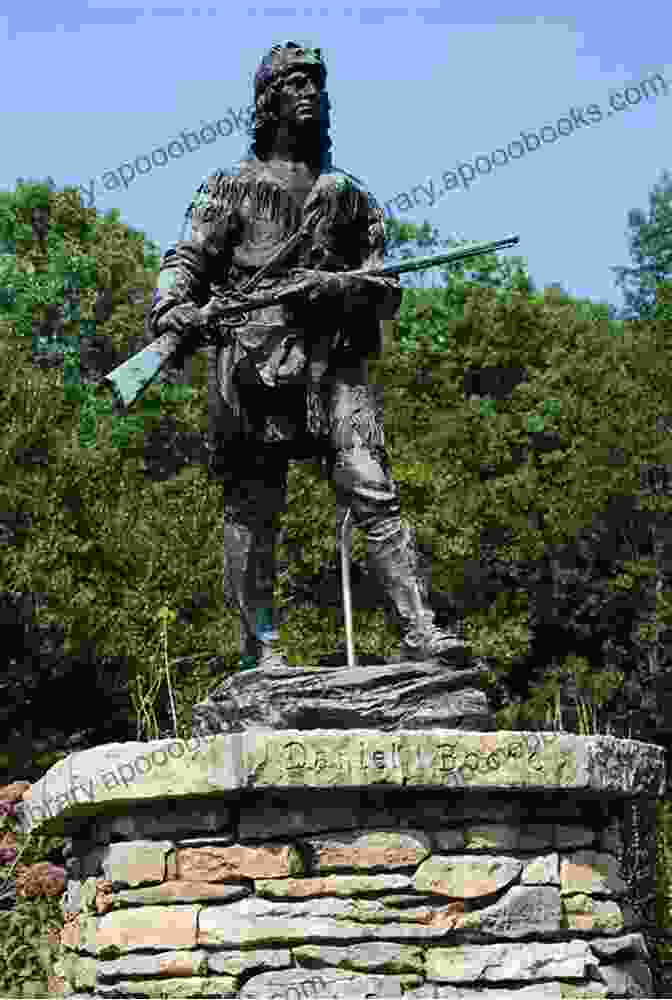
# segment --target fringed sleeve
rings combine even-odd
[[[191,220],[191,238],[178,242],[173,253],[167,256],[162,263],[149,319],[149,325],[155,335],[159,334],[158,323],[177,305],[191,305],[201,308],[208,300],[213,279],[220,281],[228,263],[224,258],[230,257],[231,238],[240,226],[237,213],[236,180],[219,171],[211,175],[199,188],[194,199]]]
[[[373,197],[369,194],[368,230],[367,237],[363,249],[361,267],[365,269],[382,267],[385,263],[384,257],[385,237],[384,214]],[[403,292],[401,288],[399,276],[371,278],[371,284],[379,287],[381,291],[381,299],[377,309],[378,318],[382,320],[394,318],[401,302]]]
[[[385,230],[384,215],[373,196],[356,178],[335,169],[321,179],[304,208],[305,214],[318,205],[322,213],[313,244],[313,266],[334,270],[353,270],[378,268],[384,265]],[[398,276],[369,278],[370,291],[367,304],[343,316],[344,341],[360,355],[373,358],[379,357],[383,349],[382,321],[394,318],[401,301],[402,293]],[[307,260],[305,266],[312,266]]]

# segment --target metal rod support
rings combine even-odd
[[[352,533],[352,519],[351,509],[348,508],[340,524],[340,541],[343,599],[346,631],[347,659],[349,669],[357,666],[354,652],[350,571],[350,564]]]

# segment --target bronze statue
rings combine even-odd
[[[288,258],[270,268],[255,285],[263,297],[287,288],[281,302],[252,310],[238,323],[229,323],[208,346],[210,432],[210,474],[222,482],[225,492],[224,543],[225,580],[241,614],[241,667],[287,665],[278,646],[273,594],[276,569],[274,553],[279,517],[285,509],[289,459],[319,458],[336,492],[340,512],[350,510],[354,524],[366,532],[370,565],[392,603],[402,634],[401,659],[463,665],[466,659],[459,624],[455,631],[437,628],[419,567],[413,529],[401,516],[398,488],[392,478],[384,441],[382,405],[376,387],[367,383],[367,360],[382,351],[380,320],[394,317],[402,296],[398,277],[347,275],[348,270],[376,268],[384,264],[384,217],[375,200],[359,180],[332,166],[326,70],[320,51],[289,42],[272,47],[255,73],[255,114],[248,154],[234,169],[214,171],[199,189],[193,204],[191,238],[178,242],[174,253],[163,261],[149,323],[155,338],[174,331],[186,342],[204,334],[207,301],[235,302],[270,258],[311,217],[310,231],[299,239]]]

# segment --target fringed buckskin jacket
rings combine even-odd
[[[289,269],[298,267],[339,271],[384,265],[384,215],[371,194],[353,177],[335,168],[321,172],[303,202],[266,163],[249,154],[234,169],[214,171],[198,189],[193,205],[191,239],[178,242],[174,254],[163,261],[148,324],[157,337],[157,322],[178,305],[204,306],[213,294],[222,299],[239,290],[298,228],[308,213],[319,208],[317,226],[275,273],[262,279],[251,294],[266,295],[287,285]],[[292,300],[292,304],[272,305],[249,313],[244,325],[227,331],[207,347],[211,452],[223,449],[233,439],[290,442],[297,458],[320,452],[329,436],[328,379],[342,367],[367,369],[363,359],[380,356],[382,348],[381,319],[394,317],[402,295],[398,276],[372,279],[372,301],[346,313],[337,300],[327,307]],[[305,386],[306,392],[298,397],[303,420],[287,412],[260,418],[259,409],[268,409],[269,398],[278,395],[263,390]]]

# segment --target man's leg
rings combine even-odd
[[[391,476],[384,440],[382,405],[376,387],[359,381],[359,374],[355,368],[351,373],[342,370],[334,383],[330,401],[332,460],[331,473],[339,504],[343,510],[351,508],[354,523],[366,532],[369,562],[391,603],[402,632],[401,657],[414,660],[437,659],[456,667],[465,663],[461,621],[454,630],[441,630],[434,625],[434,613],[429,604],[427,584],[420,572],[418,552],[413,529],[401,516],[398,487]]]
[[[227,591],[240,611],[240,669],[259,665],[272,666],[288,665],[274,650],[273,644],[278,637],[273,595],[276,572],[275,548],[280,516],[286,509],[288,459],[277,445],[259,445],[249,454],[241,454],[236,466],[236,475],[227,482],[224,512],[224,580]]]

